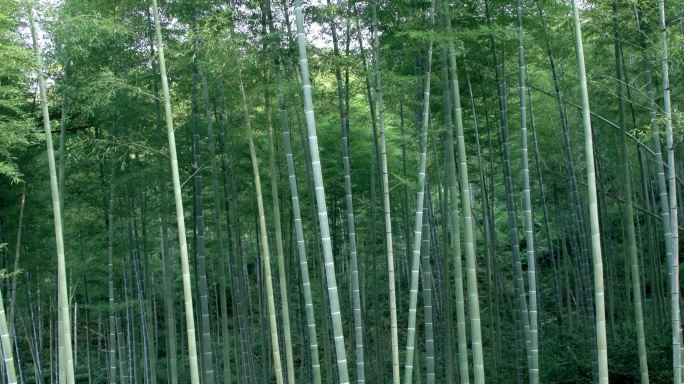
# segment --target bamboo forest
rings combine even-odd
[[[0,0],[0,382],[11,384],[247,384],[684,383],[679,231],[684,225],[684,112],[684,7],[679,0]]]

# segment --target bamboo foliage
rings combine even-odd
[[[24,4],[0,3],[0,222],[0,269],[14,272],[1,282],[0,308],[0,376],[9,383],[56,383],[87,382],[224,384],[392,382],[405,384],[511,382],[618,382],[638,377],[639,382],[682,381],[681,310],[678,239],[684,153],[680,145],[678,52],[670,51],[684,32],[680,7],[665,1],[605,4],[599,0],[561,1],[391,2],[236,2],[107,3],[66,0],[48,8],[39,28]],[[177,229],[168,227],[171,184]],[[59,158],[55,160],[50,136],[60,132]],[[43,215],[48,193],[53,203],[53,222]],[[466,90],[471,112],[463,116],[461,93]],[[267,160],[270,192],[260,183]],[[45,240],[54,223],[56,250]],[[614,44],[614,56],[603,58],[606,43]],[[49,157],[35,145],[45,139]],[[201,182],[211,168],[211,186]],[[33,31],[32,42],[21,36]],[[277,107],[280,121],[271,121]]]

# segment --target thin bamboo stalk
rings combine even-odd
[[[33,46],[38,66],[37,74],[39,86],[44,129],[45,133],[53,210],[56,244],[59,303],[61,334],[63,338],[64,357],[65,361],[64,367],[66,375],[66,384],[74,384],[74,369],[71,340],[71,331],[66,278],[65,257],[60,200],[56,169],[48,104],[43,72],[44,68],[41,53],[38,45],[32,7],[30,4],[27,8]]]
[[[162,38],[157,1],[152,0],[156,39],[159,59],[167,132],[169,147],[169,154],[171,165],[176,213],[179,236],[180,254],[183,284],[188,342],[190,373],[191,384],[199,384],[199,370],[197,360],[197,349],[195,335],[194,315],[187,246],[183,207],[176,149],[174,128],[164,54],[164,48]]]
[[[585,142],[585,152],[587,168],[588,200],[590,215],[592,257],[594,269],[594,280],[596,304],[596,333],[597,343],[599,384],[608,384],[608,368],[605,311],[602,255],[596,187],[596,181],[590,111],[581,28],[577,0],[572,0],[572,10],[574,25],[575,41],[580,82],[580,88],[582,104],[582,114]],[[677,356],[680,349],[677,347]]]
[[[330,233],[320,159],[313,105],[306,48],[306,40],[303,23],[301,0],[295,0],[295,10],[297,29],[297,37],[305,106],[306,122],[309,139],[309,144],[312,167],[313,171],[320,230],[323,248],[323,254],[325,274],[329,296],[330,313],[332,321],[338,372],[340,384],[349,384],[349,379],[340,308],[335,271],[335,264],[333,258],[330,237]]]

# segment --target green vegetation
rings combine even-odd
[[[0,381],[12,383],[191,383],[196,384],[319,383],[680,383],[683,371],[678,231],[684,224],[678,209],[683,201],[684,124],[680,109],[684,92],[684,9],[678,2],[661,0],[411,1],[168,1],[0,0],[0,357]]]

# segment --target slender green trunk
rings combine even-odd
[[[522,20],[522,0],[517,0],[518,55],[519,67],[519,93],[521,128],[522,169],[523,177],[523,196],[524,204],[523,211],[525,219],[524,223],[526,243],[528,267],[529,301],[529,311],[530,353],[529,379],[531,384],[539,384],[539,356],[538,327],[536,275],[536,262],[534,227],[532,211],[529,170],[529,161],[527,139],[527,120],[525,72],[525,67]]]
[[[634,303],[635,319],[639,357],[639,367],[641,384],[649,384],[649,379],[644,328],[644,319],[642,307],[641,280],[637,250],[636,237],[633,213],[631,180],[627,142],[627,130],[624,101],[623,85],[624,77],[623,64],[621,58],[621,36],[619,28],[617,13],[617,1],[613,0],[613,10],[615,17],[615,45],[617,84],[617,91],[619,118],[619,123],[622,129],[620,142],[621,146],[622,178],[625,206],[624,217],[626,221],[630,271],[632,280],[632,292]]]
[[[672,253],[672,231],[668,198],[667,185],[665,177],[664,164],[662,153],[661,135],[657,118],[657,107],[655,100],[651,73],[650,62],[647,52],[647,42],[648,38],[645,31],[645,22],[643,19],[641,8],[637,8],[637,15],[639,27],[640,47],[642,52],[643,70],[644,81],[646,86],[646,93],[648,100],[651,131],[653,138],[653,150],[655,154],[655,158],[658,190],[660,207],[660,211],[662,218],[663,231],[666,260],[670,260]],[[657,302],[660,308],[661,319],[663,319],[664,306],[662,302],[662,286],[658,280],[657,286]],[[652,204],[657,204],[655,197]],[[659,263],[660,258],[654,259]],[[656,251],[660,248],[656,246]],[[659,272],[656,276],[660,276]]]
[[[304,294],[304,300],[309,341],[309,347],[313,377],[314,384],[321,384],[321,373],[312,295],[306,251],[306,245],[305,241],[301,215],[300,202],[295,172],[294,158],[292,151],[291,137],[280,68],[280,60],[276,55],[275,64],[276,79],[279,86],[278,91],[278,96],[280,108],[280,115],[283,133],[283,141],[286,157],[288,171],[296,238],[300,269],[302,276],[302,283]],[[274,32],[272,24],[272,32]]]
[[[184,215],[176,149],[174,129],[164,53],[157,1],[152,0],[156,39],[159,59],[166,122],[169,148],[169,154],[172,172],[174,196],[178,229],[183,286],[186,317],[186,326],[188,337],[188,342],[190,373],[191,384],[199,384],[199,371],[197,361],[197,351],[195,335],[194,314],[191,286]]]
[[[426,175],[427,132],[429,123],[430,109],[430,92],[433,44],[433,38],[431,37],[428,44],[427,61],[423,92],[422,122],[420,132],[420,145],[418,179],[418,188],[414,229],[413,249],[411,263],[409,307],[405,372],[404,380],[405,384],[411,384],[413,379],[414,360],[416,330],[416,326],[419,273],[422,239],[422,230]],[[429,15],[431,32],[434,25],[434,18],[435,0],[432,0]]]
[[[598,381],[598,361],[596,321],[588,273],[588,254],[584,215],[582,211],[577,184],[576,176],[570,143],[570,137],[564,102],[562,97],[558,72],[556,68],[556,62],[551,49],[551,42],[540,1],[537,5],[542,25],[544,29],[547,53],[549,60],[554,81],[555,96],[559,112],[560,121],[563,133],[567,163],[568,180],[570,188],[570,214],[572,222],[577,222],[580,228],[579,235],[579,263],[582,265],[578,267],[584,280],[577,285],[581,307],[586,300],[586,311],[589,319],[590,337],[592,360],[592,373],[594,381]],[[561,65],[561,76],[563,74]]]
[[[15,327],[16,290],[20,254],[24,211],[27,184],[24,183],[22,189],[17,230],[17,240],[15,246],[15,254],[13,266],[13,273],[11,283],[11,292],[10,307],[8,321],[9,330],[11,338],[14,339],[16,336],[13,331]]]
[[[114,190],[115,168],[115,159],[112,153],[110,162],[111,167],[109,202],[109,206],[107,210],[108,242],[108,264],[109,278],[108,280],[109,308],[109,379],[110,383],[116,383],[116,367],[118,363],[116,352],[116,327],[115,323],[116,315],[116,303],[114,283],[114,268],[113,264],[114,244],[113,212],[114,208]]]
[[[460,252],[460,243],[454,243],[458,222],[458,214],[457,189],[455,172],[456,168],[454,154],[451,95],[449,87],[447,56],[446,47],[441,47],[440,51],[443,87],[444,112],[446,136],[445,147],[445,173],[444,178],[445,198],[442,215],[444,250],[445,256],[450,254],[453,259],[457,246]],[[444,361],[446,380],[446,384],[452,384],[454,380],[454,347],[452,299],[452,282],[450,262],[447,256],[444,260],[445,272],[444,284],[445,298],[443,302],[444,310],[445,362]],[[467,373],[467,354],[463,356],[459,355],[460,368],[464,367]],[[442,17],[445,17],[446,4],[443,2]],[[462,294],[462,284],[455,289],[460,289]]]
[[[432,284],[433,284],[431,263],[430,262],[430,241],[429,218],[429,184],[426,183],[426,189],[427,199],[424,199],[422,231],[421,262],[422,276],[421,281],[423,294],[424,316],[425,340],[425,351],[427,380],[427,384],[435,384],[435,345],[433,315],[433,299]]]
[[[18,383],[13,356],[13,348],[5,312],[2,295],[0,292],[0,336],[2,355],[4,363],[5,372],[9,384],[14,384]]]
[[[587,88],[587,84],[581,28],[577,0],[572,0],[572,4],[576,49],[580,82],[580,87],[582,103],[582,113],[585,142],[585,151],[587,170],[588,199],[590,218],[592,256],[594,268],[594,280],[596,304],[596,329],[598,360],[599,384],[608,384],[608,367],[604,292],[603,273],[603,268],[596,188],[596,180],[589,100]],[[679,344],[675,355],[679,356]],[[679,308],[678,301],[676,307]]]
[[[330,313],[332,320],[339,380],[341,384],[349,384],[349,379],[342,324],[333,257],[331,248],[329,224],[323,182],[315,120],[314,115],[306,47],[306,40],[303,23],[301,0],[295,0],[295,10],[300,64],[301,68],[307,128],[308,132],[311,161],[313,170],[320,229],[323,248],[323,254],[325,274],[329,296]]]
[[[387,155],[387,149],[385,129],[383,96],[380,63],[379,35],[377,17],[377,1],[373,1],[373,39],[376,93],[375,94],[377,113],[377,118],[380,142],[380,156],[382,197],[385,231],[385,241],[387,257],[388,269],[390,324],[390,336],[391,340],[393,383],[398,384],[400,379],[399,370],[399,355],[398,338],[397,315],[397,304],[396,295],[393,246],[389,190]]]
[[[258,164],[251,125],[251,121],[246,98],[243,81],[240,72],[240,92],[242,100],[242,105],[249,143],[250,154],[254,178],[254,183],[258,209],[258,226],[263,266],[263,279],[266,286],[266,296],[273,361],[277,384],[283,384],[283,379],[282,366],[279,346],[278,329],[276,319],[277,318],[275,306],[271,268],[269,247],[266,226],[261,186],[261,181],[259,173]]]
[[[330,20],[333,42],[333,49],[336,59],[335,73],[337,82],[338,100],[342,141],[343,165],[346,208],[351,270],[351,293],[354,322],[356,369],[357,383],[365,383],[365,361],[364,356],[363,323],[361,309],[361,299],[360,290],[355,223],[350,170],[350,159],[348,141],[349,126],[348,107],[345,100],[340,63],[341,57],[339,51],[335,18],[333,15]],[[390,286],[393,287],[393,279],[390,277]]]
[[[506,84],[505,57],[501,58],[500,67],[493,33],[490,33],[490,40],[494,62],[497,91],[499,102],[499,114],[501,125],[501,140],[503,156],[503,167],[507,200],[506,204],[508,213],[509,237],[512,256],[514,287],[515,309],[514,317],[516,324],[516,343],[525,343],[528,368],[531,374],[532,360],[532,340],[530,328],[530,319],[528,312],[527,300],[520,257],[520,251],[517,216],[512,180],[509,133],[507,115],[507,91]],[[518,380],[521,380],[522,368],[520,361],[522,355],[517,347],[517,358]],[[489,2],[485,1],[488,28],[491,28],[491,15],[489,9]]]
[[[453,110],[452,99],[452,93],[459,91],[453,88],[453,82],[451,92],[445,91],[446,159],[447,173],[446,182],[448,186],[450,239],[451,256],[454,261],[455,279],[455,300],[457,319],[457,334],[459,365],[460,384],[469,384],[469,372],[465,316],[465,307],[463,285],[461,242],[458,197],[458,184],[454,151],[452,117]],[[443,50],[444,58],[442,62],[444,82],[448,83],[448,72],[451,68],[447,65],[447,52]],[[444,7],[443,14],[447,14],[446,3],[442,3]],[[451,298],[451,290],[447,288],[449,302]],[[446,278],[450,281],[450,275]],[[449,49],[448,55],[452,54]]]
[[[541,202],[543,210],[546,236],[548,247],[550,254],[550,259],[554,284],[554,294],[557,316],[559,340],[562,347],[563,342],[563,314],[562,307],[561,292],[558,275],[558,268],[553,243],[551,237],[551,229],[544,185],[542,176],[541,157],[539,151],[536,131],[536,127],[532,101],[532,96],[529,87],[527,89],[531,122],[533,144],[535,155],[535,160],[537,168],[537,176],[540,192]]]
[[[483,348],[482,343],[479,299],[477,283],[477,278],[475,248],[469,179],[467,165],[463,121],[455,54],[455,46],[453,41],[449,41],[448,49],[449,55],[449,69],[451,78],[452,100],[452,105],[456,130],[456,136],[458,155],[458,164],[463,221],[465,235],[466,271],[469,312],[470,317],[473,359],[474,384],[481,384],[485,383]],[[451,31],[451,19],[446,18],[447,31]],[[457,276],[460,272],[460,256],[456,263]],[[452,225],[458,225],[455,221]]]
[[[669,207],[671,235],[671,254],[668,260],[668,273],[670,281],[671,321],[673,353],[673,382],[678,383],[682,382],[681,336],[682,338],[680,307],[679,256],[677,206],[677,189],[675,163],[673,130],[672,123],[672,112],[670,96],[669,63],[664,0],[659,0],[659,17],[661,37],[661,55],[664,114],[666,133],[666,146],[667,152]]]
[[[220,216],[221,212],[219,198],[215,143],[212,121],[206,73],[202,71],[201,76],[203,91],[203,98],[205,105],[205,118],[207,121],[207,133],[209,145],[212,179],[214,217],[215,235],[217,244],[217,248],[220,297],[221,334],[223,371],[224,381],[227,383],[231,383],[230,357],[227,302],[226,287],[226,274],[223,243],[223,234]]]
[[[268,139],[269,157],[269,165],[275,234],[275,239],[277,260],[279,279],[279,288],[281,304],[283,335],[285,347],[286,369],[288,383],[294,383],[295,379],[294,372],[294,361],[292,347],[292,341],[288,292],[282,236],[282,226],[278,191],[277,176],[275,161],[275,151],[273,131],[271,111],[271,96],[270,91],[267,86],[265,89],[265,112],[267,124],[266,125]],[[269,81],[269,76],[268,72],[270,55],[268,51],[268,46],[272,44],[274,49],[278,49],[276,43],[268,40],[274,39],[267,37],[267,22],[271,22],[270,7],[270,2],[266,1],[261,1],[262,13],[262,35],[264,40],[263,47],[264,69],[264,79],[267,84]]]
[[[71,340],[71,332],[66,277],[65,258],[62,223],[60,200],[51,130],[47,96],[44,80],[42,56],[37,41],[32,7],[28,6],[28,15],[32,39],[33,47],[38,65],[37,75],[40,93],[44,132],[45,132],[53,211],[55,231],[58,278],[58,293],[61,331],[59,332],[63,337],[63,343],[65,362],[66,384],[74,384],[74,369]]]

